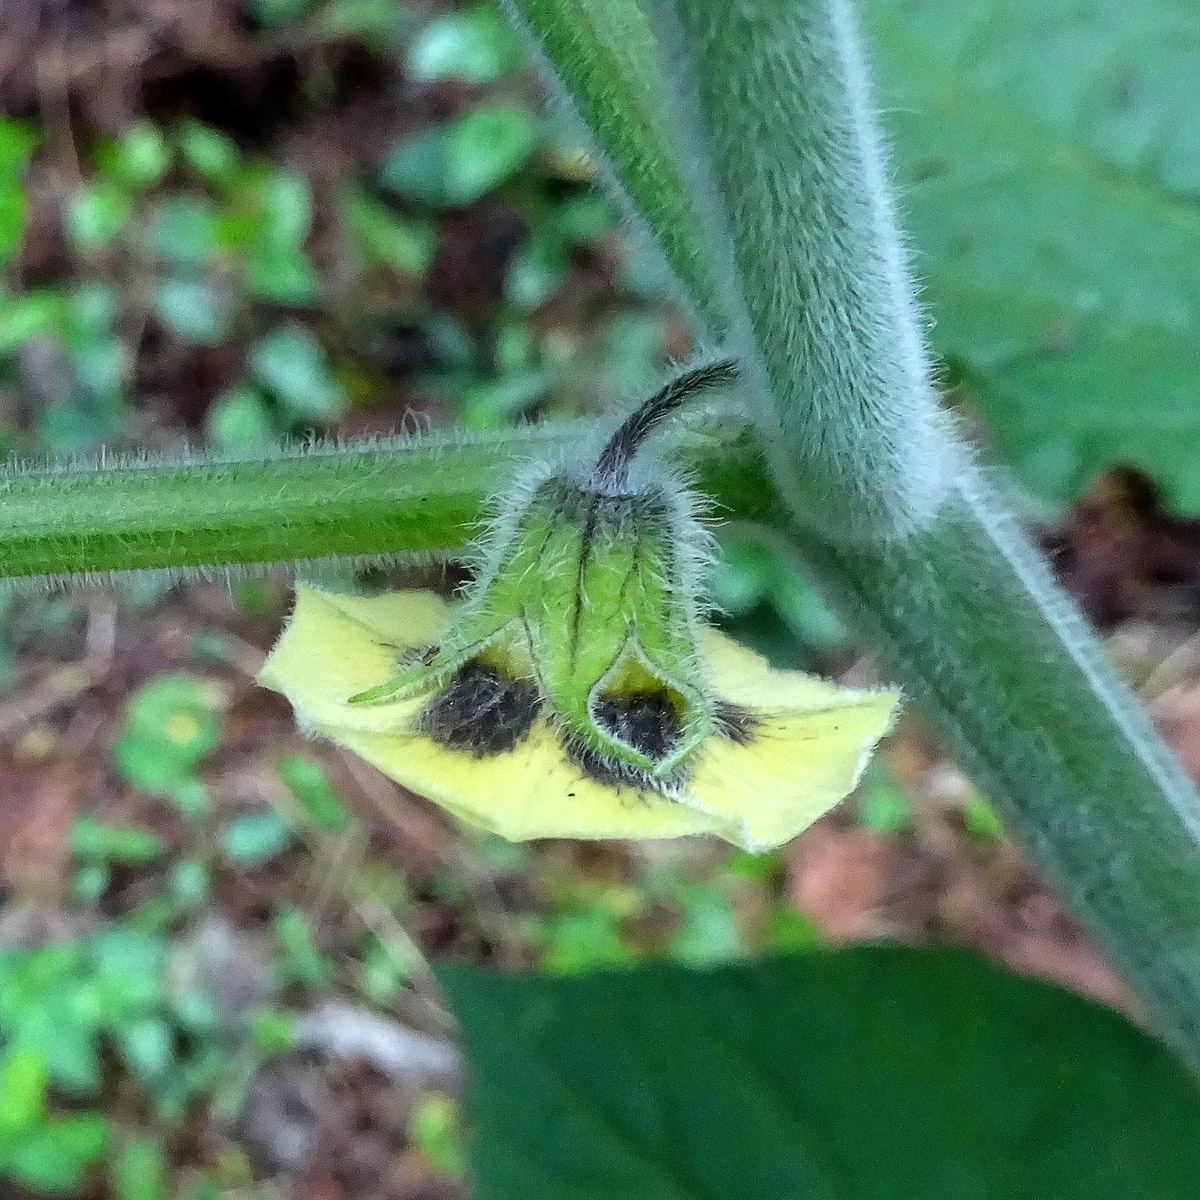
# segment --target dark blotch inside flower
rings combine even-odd
[[[595,720],[612,735],[652,760],[665,759],[682,734],[682,723],[675,705],[665,692],[634,692],[626,695],[601,697],[594,707]],[[605,785],[618,788],[630,787],[640,791],[666,792],[680,784],[684,776],[681,768],[664,778],[655,777],[643,768],[609,758],[573,738],[567,738],[566,745],[567,754],[591,778]]]
[[[446,685],[432,698],[419,717],[416,728],[438,744],[450,749],[468,751],[477,757],[501,754],[512,750],[528,733],[539,712],[541,703],[536,687],[531,681],[513,678],[477,659],[463,665]]]
[[[636,692],[621,696],[602,696],[595,704],[595,716],[597,723],[613,736],[652,760],[660,760],[666,757],[678,741],[682,731],[682,723],[678,712],[670,697],[664,691],[651,692]]]

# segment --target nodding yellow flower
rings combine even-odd
[[[541,466],[502,500],[466,599],[452,604],[426,591],[408,591],[367,598],[328,594],[300,585],[292,618],[259,678],[288,697],[303,725],[357,752],[393,778],[470,822],[515,840],[539,837],[646,838],[710,832],[753,851],[782,844],[828,810],[853,787],[877,740],[889,728],[899,697],[894,691],[851,691],[796,672],[779,671],[705,625],[695,583],[708,546],[692,493],[668,472],[634,474],[632,456],[658,421],[697,389],[731,380],[734,365],[720,362],[680,376],[634,413],[605,446],[591,470]]]

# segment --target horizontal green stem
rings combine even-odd
[[[0,476],[0,577],[60,579],[142,569],[229,567],[341,557],[363,559],[410,553],[447,553],[460,548],[475,532],[488,499],[508,487],[523,462],[566,451],[591,434],[590,424],[570,422],[474,437],[437,435],[324,448],[292,449],[264,461],[191,460],[173,463],[144,461],[93,468],[26,469]],[[766,512],[771,492],[747,444],[692,439],[690,459],[718,503],[748,517]]]

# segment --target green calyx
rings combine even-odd
[[[561,731],[565,747],[587,773],[609,782],[670,791],[690,755],[713,731],[718,717],[696,646],[700,615],[694,580],[708,540],[691,493],[667,473],[631,484],[630,459],[657,422],[696,389],[732,379],[733,364],[712,364],[681,376],[638,409],[612,438],[590,471],[543,467],[501,500],[476,581],[439,644],[405,657],[395,678],[351,700],[360,703],[392,702],[431,693],[422,730],[438,741],[481,754],[522,735],[541,704]]]

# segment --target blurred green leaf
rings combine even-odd
[[[289,905],[281,908],[276,912],[272,923],[282,951],[281,973],[285,983],[298,983],[312,986],[328,983],[332,973],[330,965],[318,948],[314,940],[308,917],[298,908]]]
[[[307,13],[314,0],[249,0],[248,7],[253,16],[264,25],[270,28],[279,27],[296,21]]]
[[[167,848],[161,838],[149,831],[132,825],[107,825],[87,814],[76,817],[71,832],[71,850],[76,857],[86,862],[143,865],[157,860],[165,854]]]
[[[738,956],[744,951],[733,905],[729,897],[711,882],[693,881],[673,892],[671,898],[680,910],[680,921],[668,945],[669,954],[680,961],[698,964],[711,963]]]
[[[279,777],[297,802],[306,819],[323,832],[331,834],[341,833],[352,824],[352,814],[334,792],[324,768],[313,759],[296,755],[289,755],[281,758],[278,764]]]
[[[48,1077],[47,1065],[43,1058],[30,1048],[21,1046],[8,1046],[0,1059],[0,1148],[19,1134],[35,1125],[43,1118]]]
[[[61,332],[66,322],[68,309],[67,301],[60,292],[50,289],[39,289],[11,298],[0,296],[0,354],[8,354],[33,338]]]
[[[176,143],[183,158],[199,176],[212,183],[225,184],[230,182],[239,165],[240,157],[235,143],[224,133],[200,122],[190,120],[183,123],[175,132]]]
[[[260,391],[251,385],[240,384],[218,396],[209,407],[205,419],[206,434],[210,443],[217,448],[232,451],[247,451],[260,449],[276,444],[279,440],[270,408]]]
[[[330,374],[324,350],[311,334],[299,325],[289,324],[273,329],[251,349],[249,364],[256,378],[266,387],[272,391],[297,420],[327,422],[339,416],[344,409],[343,391]]]
[[[121,1025],[117,1032],[117,1043],[122,1059],[133,1075],[144,1081],[152,1081],[160,1077],[171,1067],[175,1056],[173,1031],[163,1017],[150,1015],[142,1017]]]
[[[258,866],[270,860],[288,847],[293,835],[292,829],[280,815],[272,810],[241,814],[233,819],[221,833],[220,841],[225,854],[237,864],[247,866]]]
[[[421,1097],[413,1107],[409,1122],[409,1137],[414,1147],[426,1157],[439,1173],[453,1179],[461,1179],[465,1176],[466,1159],[465,1142],[457,1104],[453,1099],[438,1092],[430,1092]]]
[[[879,770],[872,765],[860,789],[861,793],[856,806],[858,821],[864,827],[882,832],[899,832],[909,828],[912,823],[912,807],[908,796],[888,778],[887,773]]]
[[[151,123],[145,120],[136,122],[127,128],[117,143],[115,165],[122,182],[131,188],[139,190],[158,182],[171,164],[171,150],[161,132]]]
[[[80,1113],[68,1116],[51,1118],[28,1132],[4,1151],[2,1160],[5,1172],[24,1185],[54,1196],[73,1196],[82,1187],[84,1171],[102,1155],[110,1137],[108,1122],[96,1113]]]
[[[152,310],[163,326],[172,332],[192,342],[211,345],[219,343],[226,333],[228,322],[228,297],[209,281],[201,279],[175,277],[161,280],[155,288],[152,300]]]
[[[124,728],[113,748],[114,762],[125,778],[135,786],[152,791],[164,791],[191,773],[202,758],[217,746],[220,737],[219,698],[213,688],[187,675],[163,675],[144,685],[129,701]]]
[[[479,84],[490,83],[521,67],[525,59],[520,46],[510,28],[490,4],[475,4],[461,11],[446,13],[434,18],[411,40],[407,58],[407,72],[412,79],[419,82],[456,78]]]
[[[345,198],[346,219],[360,253],[369,259],[377,261],[402,274],[420,278],[424,276],[432,260],[436,247],[436,234],[428,222],[398,216],[360,189],[350,192]]]
[[[561,240],[550,230],[536,229],[512,257],[505,281],[505,296],[512,303],[523,310],[531,310],[541,305],[557,292],[568,276],[569,258]]]
[[[968,832],[973,836],[982,840],[996,839],[1004,835],[1003,826],[995,812],[985,799],[976,793],[971,793],[964,802],[962,809],[963,822]]]
[[[169,1200],[167,1162],[161,1146],[154,1138],[140,1135],[129,1141],[121,1150],[111,1168],[112,1185],[115,1193],[115,1200]]]
[[[176,863],[171,869],[170,886],[172,897],[185,907],[192,908],[199,907],[207,901],[211,884],[210,874],[207,867],[196,859],[188,858]]]
[[[162,196],[149,215],[146,237],[147,243],[152,252],[163,261],[179,267],[198,269],[208,265],[217,251],[219,223],[217,212],[212,202],[204,197],[183,193]]]
[[[0,267],[20,248],[28,211],[28,205],[23,182],[23,174],[37,139],[34,130],[25,123],[0,117]]]
[[[1200,407],[1195,396],[1200,363],[1200,163],[1200,40],[1195,7],[1170,0],[1099,4],[1060,0],[1020,0],[996,10],[977,2],[949,4],[941,0],[869,0],[865,15],[883,78],[880,90],[898,154],[906,220],[914,239],[935,345],[965,383],[964,398],[981,409],[1008,465],[1038,494],[1062,502],[1074,496],[1090,474],[1116,461],[1135,462],[1166,483],[1177,502],[1200,510]]]
[[[501,974],[463,965],[440,966],[438,977],[460,1023],[468,1060],[467,1122],[470,1127],[474,1193],[478,1200],[672,1200],[695,1195],[711,1200],[900,1200],[1032,1200],[1190,1200],[1195,1194],[1200,1098],[1190,1077],[1154,1039],[1111,1010],[1039,981],[1011,974],[961,951],[873,947],[754,962],[708,971],[662,966],[572,977]]]
[[[445,125],[431,128],[409,136],[397,145],[382,166],[382,181],[401,195],[433,205],[454,206],[468,205],[510,178],[524,165],[538,141],[539,121],[529,110],[511,105],[495,105],[473,109]]]
[[[108,179],[98,179],[82,185],[68,199],[65,216],[67,231],[75,246],[85,253],[106,247],[126,225],[133,213],[133,202],[127,191],[116,182]]]
[[[412,15],[406,6],[398,4],[393,0],[330,0],[317,18],[318,27],[331,37],[355,36],[375,45],[379,50],[387,50],[411,23]]]

